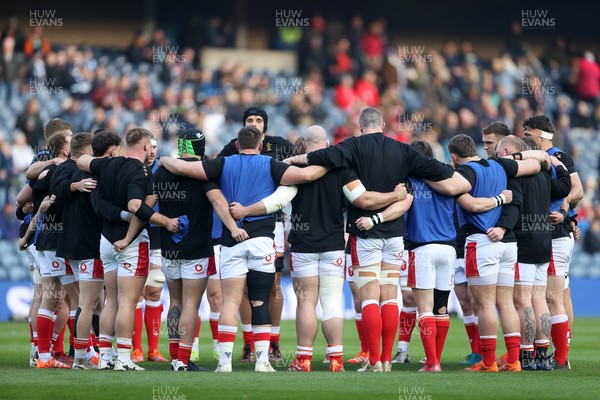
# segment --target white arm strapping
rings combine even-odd
[[[297,186],[278,186],[275,192],[269,196],[261,200],[266,209],[266,213],[269,214],[273,213],[282,209],[294,198],[297,193]]]
[[[356,187],[352,190],[349,190],[345,184],[343,187],[343,193],[350,203],[354,203],[355,200],[361,195],[366,192],[366,187],[365,189],[364,185],[360,184],[360,185]]]

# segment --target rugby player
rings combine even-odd
[[[402,262],[404,223],[403,219],[387,222],[378,215],[375,221],[377,226],[368,231],[362,231],[356,227],[356,221],[362,216],[371,217],[372,212],[350,205],[348,233],[357,235],[356,246],[352,251],[357,255],[360,266],[355,269],[355,281],[360,290],[360,297],[362,301],[362,316],[369,352],[369,359],[358,371],[369,371],[382,372],[391,370],[392,349],[399,323],[398,318],[397,290]],[[366,190],[377,191],[384,193],[392,191],[397,184],[404,181],[410,176],[439,181],[437,189],[449,195],[454,195],[466,191],[468,183],[448,166],[434,160],[428,160],[409,146],[384,136],[383,131],[385,127],[381,113],[377,109],[367,108],[360,113],[359,124],[363,135],[347,139],[335,146],[291,158],[287,163],[319,165],[334,167],[352,167],[365,186],[358,191]],[[383,342],[383,352],[380,346]]]
[[[150,131],[140,128],[132,128],[126,134],[126,151],[124,157],[106,158],[94,158],[90,155],[82,155],[77,162],[78,169],[98,176],[103,197],[124,212],[128,212],[134,215],[130,223],[123,221],[116,221],[104,219],[100,249],[105,275],[116,272],[117,289],[115,293],[107,292],[107,296],[117,296],[117,311],[115,321],[115,331],[117,338],[117,360],[111,356],[113,338],[108,335],[101,335],[101,367],[110,368],[112,363],[115,370],[144,370],[131,360],[131,350],[135,308],[148,274],[148,235],[143,226],[148,221],[167,228],[174,233],[178,231],[179,222],[177,218],[168,218],[156,212],[145,203],[150,174],[146,166],[152,150]]]
[[[575,167],[572,157],[553,145],[552,141],[556,130],[553,124],[546,115],[538,115],[523,121],[524,134],[534,140],[540,149],[555,157],[565,165],[571,177],[571,188],[562,205],[554,204],[550,214],[551,221],[556,225],[553,232],[552,251],[553,268],[549,266],[548,275],[547,300],[551,315],[552,325],[551,331],[552,341],[555,350],[553,356],[553,365],[557,368],[569,368],[568,359],[568,344],[571,333],[569,333],[569,322],[565,306],[565,278],[568,273],[568,269],[574,246],[574,240],[568,215],[570,211],[574,217],[573,209],[583,197],[583,189],[581,181]]]
[[[275,263],[276,270],[275,281],[270,297],[269,304],[272,322],[269,354],[272,361],[281,361],[281,352],[279,347],[281,314],[283,309],[283,294],[281,288],[281,272],[284,267],[285,243],[285,214],[279,210],[275,215],[276,220],[275,233],[276,258]],[[268,127],[268,116],[265,110],[260,107],[252,106],[244,111],[242,122],[244,126],[255,126],[263,133],[261,154],[274,158],[279,161],[293,155],[293,145],[287,140],[278,136],[266,135]],[[249,362],[253,361],[254,346],[251,319],[251,308],[247,299],[247,287],[244,292],[244,298],[240,311],[244,341],[244,345],[241,362]],[[232,139],[216,157],[222,157],[237,154],[236,139]]]

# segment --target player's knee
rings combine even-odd
[[[148,291],[154,289],[159,289],[159,298],[160,296],[160,292],[166,280],[164,273],[162,272],[160,268],[150,268],[148,274],[146,282],[146,299],[150,300],[147,295]]]
[[[319,295],[321,304],[323,311],[322,320],[325,321],[332,318],[343,318],[343,309],[341,303],[343,292],[343,278],[334,276],[321,276],[319,282]]]
[[[284,268],[284,253],[277,253],[277,257],[275,261],[275,266],[276,272],[282,272],[282,271]]]
[[[448,296],[449,298],[450,291],[445,291],[434,289],[434,315],[438,315],[447,314]]]
[[[248,296],[250,303],[252,306],[252,325],[262,325],[271,323],[271,317],[269,311],[269,299],[273,285],[274,279],[274,274],[250,270],[247,275]]]

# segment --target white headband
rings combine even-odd
[[[552,140],[554,134],[549,132],[544,131],[540,129],[538,129],[541,133],[541,137],[550,140]]]

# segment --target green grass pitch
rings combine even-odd
[[[282,328],[283,363],[275,366],[278,372],[274,374],[261,374],[253,372],[253,366],[234,362],[233,374],[213,374],[216,362],[211,359],[212,348],[209,324],[203,322],[200,345],[202,356],[200,364],[208,369],[203,373],[174,373],[168,364],[142,362],[145,372],[50,370],[35,370],[28,367],[29,343],[28,325],[22,322],[0,323],[0,399],[83,399],[87,400],[104,399],[182,400],[205,399],[330,399],[343,400],[358,399],[371,400],[514,399],[600,399],[600,319],[577,318],[570,356],[572,371],[563,371],[481,374],[463,372],[459,363],[469,351],[465,330],[460,320],[453,317],[442,360],[443,373],[437,374],[423,374],[417,372],[420,367],[418,360],[424,356],[418,332],[414,333],[409,351],[412,363],[399,366],[394,364],[392,374],[355,373],[356,366],[346,364],[346,373],[332,375],[322,363],[326,343],[320,334],[317,338],[313,363],[314,372],[309,374],[289,373],[285,371],[295,355],[295,326],[293,321],[284,321]],[[359,348],[354,322],[348,319],[345,325],[345,359],[355,355]],[[164,355],[168,355],[166,326],[162,326],[160,348]],[[240,330],[234,351],[238,358],[242,348]],[[503,340],[499,339],[499,353],[504,350]]]

